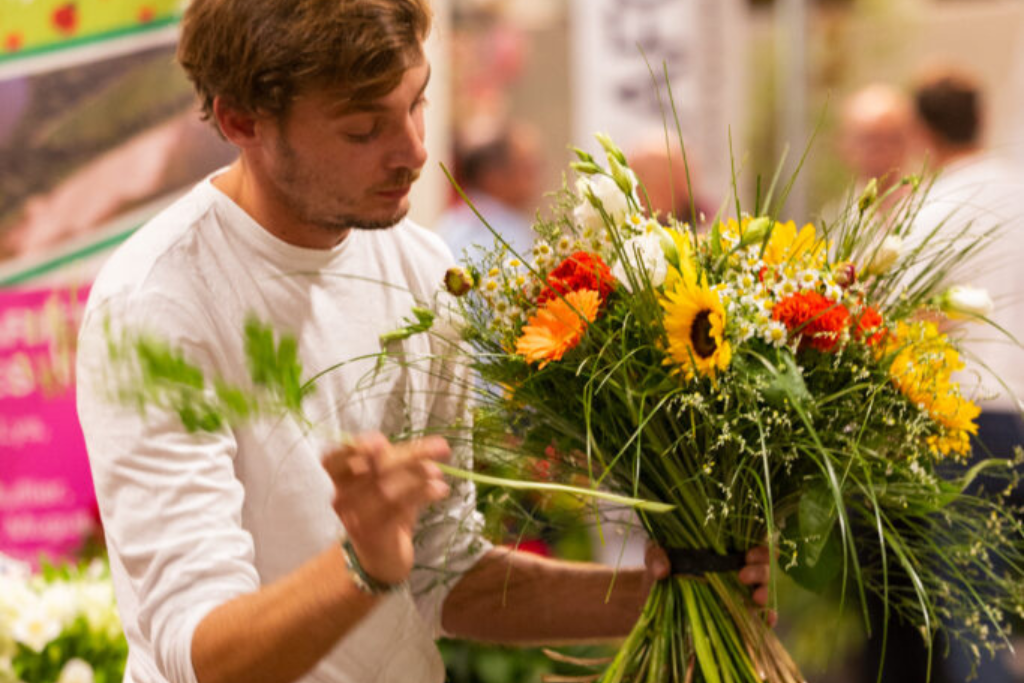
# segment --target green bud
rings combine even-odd
[[[633,181],[624,163],[620,163],[616,158],[610,156],[609,159],[610,172],[613,179],[616,183],[621,191],[627,196],[633,195],[634,190]]]
[[[588,153],[580,148],[576,147],[573,147],[572,150],[576,155],[579,160],[583,162],[588,163],[596,164],[593,156]]]
[[[448,269],[445,274],[444,281],[446,290],[455,297],[459,297],[463,296],[472,290],[475,285],[474,279],[469,272],[462,268],[457,266]]]
[[[767,217],[759,217],[750,222],[743,233],[739,246],[744,247],[754,244],[759,244],[763,242],[771,226],[771,220]]]
[[[616,161],[623,166],[627,165],[626,157],[619,147],[614,143],[609,135],[605,133],[596,133],[595,137],[601,145],[609,159],[609,162]]]
[[[578,173],[585,175],[592,175],[600,173],[602,169],[593,162],[583,161],[585,162],[574,162],[570,163],[570,167]]]
[[[901,185],[910,185],[915,192],[918,190],[921,184],[922,180],[919,175],[915,174],[903,177],[901,181]]]
[[[858,201],[858,211],[862,214],[872,205],[878,200],[878,183],[876,178],[872,178],[868,183],[861,195]]]

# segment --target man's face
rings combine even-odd
[[[297,98],[286,118],[273,128],[264,151],[264,168],[275,200],[296,222],[327,230],[341,232],[352,227],[369,229],[390,227],[402,219],[409,210],[408,194],[427,158],[424,142],[424,92],[431,72],[425,61],[406,70],[399,85],[387,95],[371,102],[341,104],[325,90],[310,91]]]

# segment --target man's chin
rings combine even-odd
[[[378,217],[363,217],[355,221],[351,224],[355,229],[370,230],[376,230],[392,228],[404,219],[407,215],[409,210],[408,206],[403,206],[400,210],[387,217],[382,218]]]
[[[322,224],[325,228],[337,230],[346,230],[350,229],[363,230],[380,230],[392,228],[404,219],[409,211],[407,206],[394,213],[385,216],[349,215],[338,216]]]

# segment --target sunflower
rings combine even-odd
[[[552,360],[561,360],[565,353],[574,348],[579,343],[589,324],[595,320],[600,304],[600,296],[597,291],[586,289],[567,292],[563,298],[550,299],[538,309],[537,313],[528,320],[516,345],[516,353],[525,357],[528,363],[541,361],[539,368],[543,368]]]
[[[726,312],[717,292],[708,287],[704,277],[685,272],[677,275],[679,284],[667,291],[661,303],[665,313],[664,325],[668,340],[668,353],[670,357],[665,362],[678,364],[687,380],[693,379],[697,373],[711,377],[728,366],[731,360],[731,348],[725,337]]]

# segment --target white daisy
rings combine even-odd
[[[781,347],[786,343],[788,336],[788,332],[784,324],[778,321],[770,321],[767,326],[763,329],[763,337],[765,341],[777,347]]]

